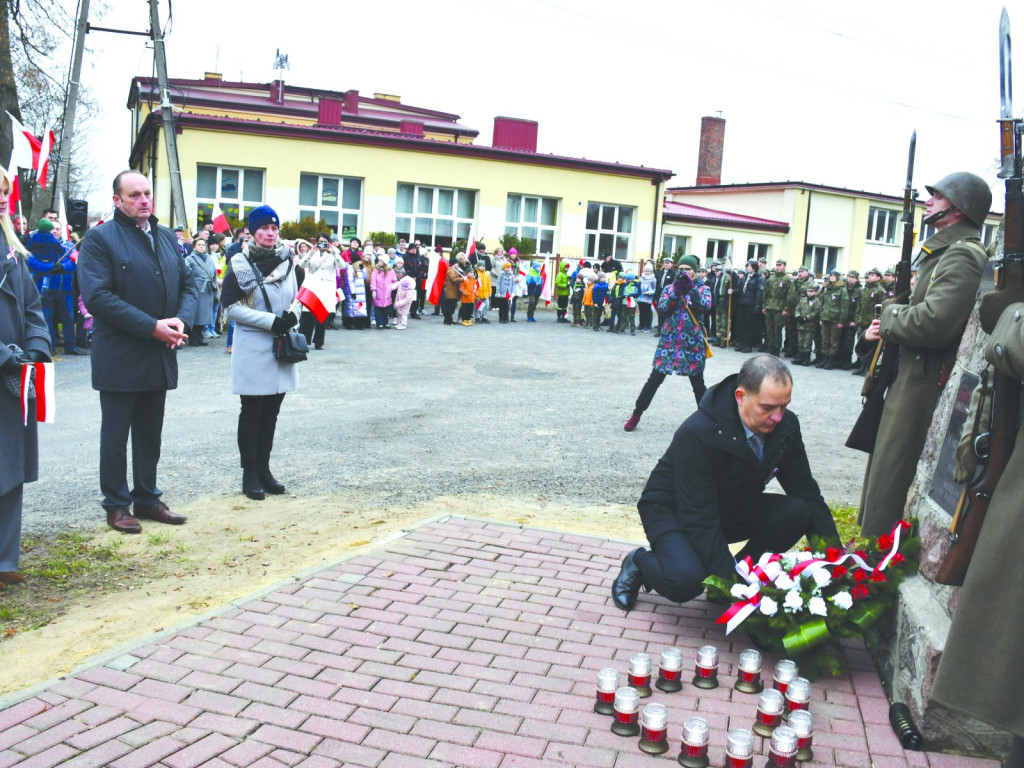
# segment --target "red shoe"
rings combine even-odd
[[[634,431],[640,421],[641,415],[634,412],[624,424],[624,430],[628,432]]]

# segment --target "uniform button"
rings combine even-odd
[[[1021,314],[1019,310],[1016,310],[1014,316],[1014,321],[1020,321],[1021,317]]]
[[[921,355],[919,354],[915,356],[915,359],[919,360],[921,359]]]
[[[998,344],[995,347],[996,356],[1001,357],[1003,356],[1003,349],[1002,345]]]

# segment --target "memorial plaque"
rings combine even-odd
[[[964,425],[967,421],[972,394],[981,380],[978,376],[970,372],[965,372],[961,379],[960,385],[942,444],[929,491],[929,497],[951,516],[955,513],[964,486],[954,480],[955,460],[955,452],[961,438]]]

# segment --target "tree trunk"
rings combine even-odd
[[[10,0],[0,0],[0,107],[12,114],[20,121],[21,114],[14,76],[9,27]],[[0,165],[6,166],[11,155],[13,144],[11,121],[4,114],[0,114]]]

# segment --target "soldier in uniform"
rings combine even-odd
[[[716,346],[723,348],[729,343],[730,337],[735,335],[735,329],[734,324],[735,312],[732,312],[732,320],[730,316],[736,297],[732,296],[735,283],[735,275],[731,267],[726,266],[722,273],[714,289],[717,296],[717,303],[715,309],[715,322],[718,333]]]
[[[931,194],[923,221],[936,227],[937,232],[923,243],[916,259],[917,279],[907,304],[890,303],[864,333],[865,342],[875,342],[880,338],[900,344],[900,369],[886,396],[875,445],[867,466],[859,516],[864,536],[875,537],[889,532],[902,515],[907,497],[946,376],[942,370],[954,360],[968,318],[975,304],[976,294],[988,256],[980,239],[981,230],[991,205],[991,192],[986,181],[972,173],[956,172],[925,188]]]
[[[873,322],[876,305],[881,304],[888,298],[882,280],[882,272],[875,267],[865,273],[865,283],[861,289],[861,295],[858,307],[856,319],[857,327],[864,330]],[[868,358],[858,358],[857,364],[853,371],[853,375],[858,376],[866,375],[867,370]]]
[[[758,352],[766,352],[767,350],[765,335],[766,326],[765,321],[765,317],[762,311],[763,307],[759,306],[754,319],[754,337],[752,341],[752,346],[756,348]],[[763,295],[763,290],[766,278],[769,274],[765,257],[760,257],[757,259],[758,267],[758,273]]]
[[[848,319],[849,303],[847,289],[842,283],[842,273],[837,269],[833,269],[829,274],[821,299],[822,307],[820,317],[822,360],[816,364],[816,367],[830,370],[837,367],[840,337]]]
[[[821,301],[817,296],[818,290],[816,283],[812,280],[808,280],[804,288],[804,295],[798,303],[794,311],[794,323],[798,329],[797,351],[792,364],[806,366],[811,365],[812,344],[818,336],[820,329]],[[819,338],[819,355],[821,355]]]
[[[793,289],[785,325],[785,339],[783,349],[784,356],[793,357],[797,355],[798,349],[798,327],[794,315],[797,305],[804,299],[806,286],[812,281],[806,266],[800,265],[793,280]]]
[[[896,276],[893,269],[886,269],[883,274],[883,285],[887,299],[895,298]]]
[[[786,270],[786,260],[778,259],[775,264],[775,273],[765,278],[762,313],[764,317],[766,329],[765,342],[769,353],[777,356],[781,356],[783,330],[790,311],[790,306],[793,294],[793,280]]]
[[[846,287],[849,305],[847,315],[847,321],[841,335],[838,352],[838,360],[835,366],[847,371],[854,367],[853,356],[854,347],[857,340],[858,318],[862,289],[859,272],[855,270],[849,270],[847,277],[847,283]]]

